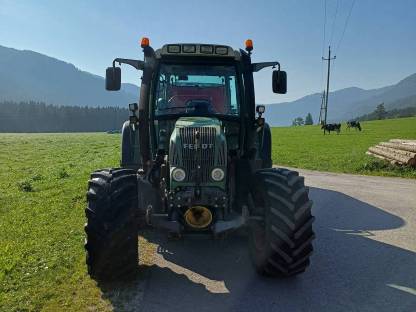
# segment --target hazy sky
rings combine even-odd
[[[253,61],[279,61],[288,73],[288,95],[274,95],[271,90],[271,69],[255,74],[257,103],[270,103],[291,100],[322,90],[322,57],[325,0],[283,1],[228,1],[224,0],[196,1],[162,1],[158,0],[140,1],[56,1],[34,1],[0,0],[0,45],[21,49],[33,50],[72,63],[81,69],[103,76],[106,68],[115,57],[142,58],[142,54],[138,41],[143,36],[149,36],[152,47],[157,48],[165,43],[184,42],[197,42],[226,44],[236,48],[243,47],[245,39],[250,38],[254,41]],[[338,89],[353,86],[373,88],[393,83],[416,71],[416,0],[355,0],[350,20],[333,66],[331,89]],[[332,47],[336,49],[350,8],[354,0],[326,0],[327,6],[326,41],[325,46],[329,45],[332,31]],[[137,71],[124,67],[122,81],[140,84]]]

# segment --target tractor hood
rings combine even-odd
[[[225,188],[226,176],[227,152],[226,140],[221,123],[218,119],[207,117],[181,117],[176,122],[175,127],[170,137],[169,154],[169,159],[171,178],[171,189],[180,186],[215,186]],[[185,171],[185,176],[182,181],[178,181],[173,174],[176,168],[181,169]],[[221,180],[214,180],[212,173],[214,169],[221,169],[224,174]]]
[[[214,127],[218,129],[216,130],[220,130],[221,123],[217,118],[205,117],[181,117],[176,121],[175,128],[188,127]]]

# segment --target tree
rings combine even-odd
[[[304,121],[302,117],[299,117],[295,118],[292,122],[292,126],[300,126],[304,125],[305,122]]]
[[[303,124],[308,125],[313,125],[313,119],[311,113],[308,113],[305,119],[305,123]]]
[[[384,103],[382,103],[378,105],[377,106],[374,112],[376,116],[376,117],[378,120],[385,119],[387,114],[386,109],[385,111]]]
[[[67,106],[57,106],[34,102],[23,102],[17,103],[9,101],[0,102],[0,132],[79,132],[102,131],[120,129],[123,123],[129,117],[129,112],[126,108],[112,107],[89,107]]]

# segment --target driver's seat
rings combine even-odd
[[[192,113],[200,115],[209,114],[210,114],[214,113],[212,107],[211,103],[209,100],[205,99],[192,99],[194,100],[189,100],[186,104],[186,112],[188,113]]]

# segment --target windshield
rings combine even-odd
[[[239,98],[237,94],[236,74],[235,67],[231,66],[181,65],[171,65],[161,64],[159,73],[155,99],[155,116],[176,114],[195,115],[223,115],[238,116],[239,112]]]

